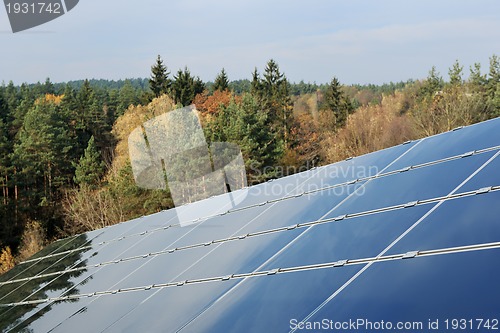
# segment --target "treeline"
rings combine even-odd
[[[0,204],[0,254],[0,271],[11,267],[16,260],[23,260],[56,238],[87,231],[173,207],[169,190],[144,190],[135,185],[128,154],[127,136],[145,121],[169,110],[194,103],[198,109],[208,142],[232,142],[238,144],[244,155],[249,183],[253,184],[345,158],[384,148],[412,139],[434,134],[460,126],[500,116],[500,68],[498,56],[491,56],[489,71],[483,74],[479,64],[472,66],[468,80],[463,80],[464,68],[457,62],[450,67],[448,80],[444,80],[433,67],[425,80],[392,83],[384,85],[344,86],[334,77],[328,84],[304,83],[290,83],[275,61],[271,59],[261,72],[257,68],[247,80],[231,81],[223,68],[213,82],[204,82],[185,68],[172,74],[159,56],[151,68],[151,78],[119,81],[91,80],[75,81],[64,84],[52,84],[48,78],[44,83],[16,86],[11,82],[0,87],[0,185],[2,189]]]

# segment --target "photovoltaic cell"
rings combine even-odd
[[[500,133],[498,129],[500,126],[500,118],[496,118],[485,122],[462,128],[457,130],[444,133],[431,137],[422,139],[420,143],[405,156],[392,166],[390,170],[396,170],[408,166],[438,160],[447,157],[496,146],[500,146]]]
[[[362,268],[361,266],[304,273],[296,273],[289,276],[277,276],[270,279],[251,279],[241,282],[241,285],[207,311],[188,327],[188,331],[205,331],[202,327],[207,324],[213,325],[211,331],[240,331],[247,327],[251,327],[251,331],[264,331],[271,320],[255,320],[257,312],[261,314],[257,318],[273,318],[272,330],[284,331],[290,318],[303,318],[325,299],[318,298],[334,292]],[[266,265],[264,269],[287,267],[377,256],[390,243],[428,211],[430,207],[424,206],[405,210],[395,211],[316,226],[311,228],[273,260]],[[239,312],[237,322],[229,319]],[[277,306],[277,302],[287,304],[286,308]],[[337,280],[337,276],[342,276],[342,280]],[[316,301],[307,302],[308,298]],[[350,272],[346,276],[344,270]],[[314,290],[321,289],[320,293]]]
[[[413,230],[392,249],[389,253],[402,253],[414,250],[427,250],[476,244],[497,242],[500,238],[500,208],[498,204],[500,201],[500,191],[486,194],[448,201],[439,207],[433,214],[428,217],[417,227]]]
[[[363,195],[353,196],[337,209],[332,212],[331,217],[367,210],[375,209],[398,204],[403,204],[418,200],[423,200],[447,195],[465,180],[469,175],[480,167],[493,156],[493,152],[490,152],[460,160],[451,161],[419,169],[407,171],[399,174],[372,180],[365,185]]]
[[[228,311],[223,313],[217,312],[221,307],[210,308],[210,316],[201,316],[184,328],[186,332],[229,332],[233,331],[258,332],[271,332],[284,331],[288,322],[280,323],[281,318],[306,315],[311,305],[322,301],[323,293],[333,292],[343,284],[361,268],[359,267],[346,267],[340,270],[334,270],[312,271],[250,279],[247,283],[250,287],[244,293],[239,288],[220,299],[221,295],[211,291],[226,282],[216,282],[212,284],[200,285],[187,292],[189,304],[180,304],[181,308],[179,312],[172,304],[172,319],[168,322],[157,322],[153,330],[158,332],[162,330],[174,332],[188,323],[204,307],[198,307],[199,296],[210,292],[218,302],[223,304],[221,311]],[[163,306],[168,300],[177,299],[183,295],[183,291],[179,289],[165,289],[139,307],[133,313],[117,322],[108,332],[133,331],[141,328],[137,319],[150,313],[161,316]],[[301,281],[300,288],[300,296],[292,297],[296,290],[291,290],[288,286],[297,286],[297,281]],[[242,304],[249,306],[242,314]],[[265,288],[258,293],[254,292],[261,287]],[[258,283],[265,278],[265,284]],[[183,316],[187,311],[190,316]],[[244,300],[237,298],[244,296]],[[197,311],[192,311],[193,307]],[[322,292],[318,293],[319,288]]]
[[[460,189],[463,191],[470,191],[491,186],[500,185],[500,157],[497,157],[490,163],[467,183]]]
[[[451,319],[472,319],[475,325],[479,324],[475,319],[497,319],[500,294],[500,288],[495,288],[498,282],[499,266],[491,263],[498,261],[500,250],[486,250],[477,252],[454,254],[374,264],[363,274],[309,319],[310,322],[320,321],[326,318],[338,322],[343,322],[359,318],[374,323],[384,321],[396,324],[400,322],[423,322],[424,329],[413,329],[408,331],[433,332],[428,326],[429,320],[433,322],[438,320],[442,331],[452,331]],[[486,332],[485,328],[479,329],[475,328],[463,330],[470,332]],[[370,331],[362,326],[358,330]],[[448,330],[445,322],[448,318],[449,322]],[[281,331],[288,331],[287,327]],[[379,330],[385,332],[393,330]]]

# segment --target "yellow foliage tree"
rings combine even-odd
[[[393,146],[417,137],[412,120],[406,115],[401,115],[405,98],[404,94],[399,91],[392,95],[384,96],[380,104],[361,107],[353,114],[348,117],[347,124],[336,133],[331,133],[327,135],[322,146],[327,148],[323,151],[324,156],[324,160],[330,163],[336,162],[352,156],[358,156]]]
[[[36,253],[43,249],[46,244],[46,233],[42,225],[37,221],[31,221],[26,224],[23,234],[21,238],[21,244],[19,248],[18,260],[23,261],[27,259]]]
[[[10,247],[7,246],[0,251],[0,274],[2,274],[8,271],[14,267],[15,265],[15,261],[13,255],[12,255]]]
[[[115,121],[112,132],[117,140],[117,144],[114,157],[113,164],[108,177],[116,175],[121,169],[129,163],[129,159],[128,138],[132,131],[138,127],[143,125],[143,123],[166,112],[174,110],[176,106],[173,100],[165,94],[159,97],[152,100],[153,101],[146,106],[139,105],[137,106],[130,106],[124,114]]]
[[[35,101],[35,105],[45,102],[46,103],[51,103],[57,105],[59,105],[63,99],[64,98],[64,94],[60,95],[48,94],[47,93],[44,97],[40,98]]]

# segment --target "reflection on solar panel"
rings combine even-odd
[[[175,209],[56,242],[0,278],[0,325],[3,331],[70,332],[280,332],[322,330],[424,332],[447,331],[459,326],[477,332],[499,327],[500,290],[498,286],[500,245],[500,123],[498,119],[459,129],[231,193],[234,197],[246,191],[244,200],[235,207],[222,208],[215,214],[212,206],[222,201],[213,198],[183,206],[205,216],[184,227],[179,226]]]

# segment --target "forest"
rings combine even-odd
[[[344,85],[335,77],[328,83],[290,82],[275,60],[269,60],[260,71],[256,68],[247,79],[231,81],[223,68],[212,82],[204,82],[185,68],[172,73],[159,55],[152,63],[150,77],[115,81],[105,80],[88,80],[54,83],[49,79],[42,83],[14,85],[13,81],[0,85],[0,185],[3,193],[0,202],[0,275],[55,240],[93,230],[174,207],[169,190],[146,190],[136,186],[128,153],[127,138],[133,129],[162,112],[193,104],[197,109],[208,142],[233,142],[241,148],[247,172],[248,184],[255,184],[399,144],[406,141],[432,135],[500,116],[500,58],[492,54],[487,70],[478,63],[465,70],[458,60],[451,65],[445,78],[432,66],[426,79],[379,85]]]

